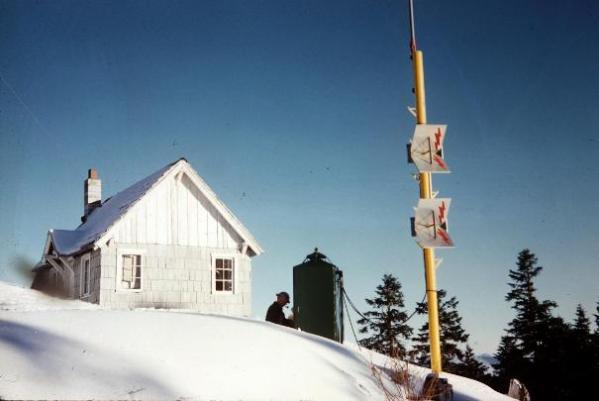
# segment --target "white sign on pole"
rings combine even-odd
[[[420,172],[443,173],[448,173],[449,169],[444,160],[443,155],[443,142],[447,126],[445,125],[438,125],[418,124],[415,129],[410,148],[410,157]]]
[[[420,199],[418,205],[415,209],[414,228],[416,242],[423,248],[430,248],[453,247],[454,245],[452,240],[448,233],[448,229],[447,216],[451,200],[450,198],[442,198],[438,199]]]

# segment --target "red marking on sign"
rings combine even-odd
[[[437,234],[442,238],[445,243],[449,245],[450,244],[450,240],[448,234],[443,230],[439,228],[437,231]]]
[[[441,205],[440,207],[439,205],[439,219],[442,223],[444,221],[446,208],[444,201],[443,201]]]
[[[439,149],[440,147],[440,142],[442,134],[440,128],[438,128],[436,133],[434,134],[435,136],[435,149]]]
[[[447,169],[447,167],[443,160],[443,159],[438,156],[435,155],[433,158],[436,163],[443,169]]]

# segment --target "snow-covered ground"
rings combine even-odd
[[[259,321],[215,315],[162,311],[110,311],[78,301],[65,301],[45,296],[33,290],[20,288],[0,282],[0,399],[85,399],[108,400],[116,399],[257,400],[385,400],[384,394],[371,371],[372,364],[384,366],[390,363],[383,355],[353,349],[320,337]],[[446,375],[453,386],[456,401],[486,400],[508,401],[512,399],[495,392],[483,384],[453,375]],[[427,369],[411,366],[407,368],[416,386],[427,373]],[[383,383],[392,386],[384,376]]]

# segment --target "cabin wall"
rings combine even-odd
[[[36,271],[31,287],[31,288],[45,293],[51,296],[62,297],[68,297],[68,290],[64,288],[66,287],[59,273],[52,267],[47,267],[40,270]]]
[[[163,308],[186,309],[209,313],[215,313],[239,316],[251,316],[251,259],[241,254],[238,249],[131,243],[119,243],[110,240],[107,245],[101,248],[102,254],[102,271],[100,297],[100,304],[108,307],[119,308]],[[142,290],[120,289],[118,278],[119,259],[122,255],[137,252],[142,255]],[[234,258],[234,290],[232,294],[213,291],[213,256]]]
[[[112,239],[119,243],[139,243],[233,249],[239,248],[242,240],[186,175],[179,179],[172,177],[155,188],[147,195],[120,221]]]
[[[92,303],[99,303],[101,271],[101,253],[100,248],[99,249],[78,255],[69,260],[74,272],[74,288],[73,297],[80,300]],[[82,276],[83,265],[82,261],[86,255],[90,255],[90,295],[83,295]]]

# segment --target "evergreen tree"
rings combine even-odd
[[[537,265],[537,257],[526,248],[519,253],[515,270],[509,270],[509,277],[512,281],[508,283],[510,290],[504,299],[512,304],[512,309],[516,311],[516,316],[509,324],[506,334],[502,338],[496,357],[498,362],[495,366],[497,383],[501,385],[498,390],[505,392],[510,379],[517,378],[527,386],[533,399],[552,399],[558,395],[562,389],[558,388],[559,378],[559,360],[564,358],[563,352],[564,344],[568,337],[568,327],[561,319],[552,315],[552,309],[558,305],[554,302],[547,300],[541,301],[537,298],[534,280],[540,273],[543,268]]]
[[[495,371],[495,375],[493,379],[494,387],[500,392],[507,393],[510,379],[517,378],[524,383],[527,374],[532,368],[532,362],[524,357],[519,347],[517,346],[515,337],[510,335],[504,335],[501,339],[497,352],[495,356],[497,363],[493,365]]]
[[[413,331],[405,322],[408,316],[404,310],[404,296],[401,290],[401,285],[397,278],[390,274],[385,274],[382,279],[383,283],[377,286],[376,292],[377,297],[370,299],[366,299],[367,304],[375,309],[364,314],[365,318],[358,320],[358,324],[362,326],[359,331],[370,336],[359,341],[361,345],[367,348],[375,350],[381,353],[395,357],[404,357],[406,350],[401,339],[408,339]]]
[[[575,335],[585,342],[590,341],[590,321],[585,312],[581,304],[577,304],[576,316],[573,328]]]
[[[537,265],[537,259],[535,255],[526,248],[518,254],[517,269],[509,271],[509,276],[512,282],[508,283],[511,289],[505,297],[506,301],[513,303],[512,307],[516,312],[516,317],[509,324],[508,334],[514,337],[519,348],[527,358],[533,358],[540,338],[546,333],[547,323],[552,316],[550,311],[558,305],[555,302],[546,300],[541,302],[537,298],[535,294],[536,290],[534,286],[534,278],[539,275],[543,268]]]
[[[591,323],[582,306],[578,304],[573,324],[568,326],[564,324],[560,327],[549,327],[550,338],[540,349],[534,365],[545,376],[536,378],[542,381],[540,388],[549,387],[544,399],[550,398],[562,400],[579,400],[588,398],[589,387],[594,381],[599,373],[599,361],[590,327]]]
[[[595,330],[591,336],[592,348],[593,357],[595,361],[595,365],[594,368],[598,376],[599,374],[599,302],[597,302],[596,307],[596,314],[594,314]]]
[[[583,399],[589,383],[593,380],[597,372],[596,368],[597,362],[594,358],[593,339],[590,328],[591,320],[587,317],[582,305],[578,304],[576,311],[575,319],[570,331],[570,338],[568,338],[564,348],[565,357],[561,362],[565,362],[572,368],[565,372],[563,381],[568,388],[568,394],[570,399]]]
[[[460,364],[463,358],[463,352],[460,346],[466,343],[469,336],[460,325],[462,320],[457,310],[458,301],[455,296],[445,301],[447,294],[445,290],[439,290],[438,295],[439,315],[440,337],[441,361],[444,371],[451,372],[456,372],[456,366]],[[430,365],[429,338],[428,321],[420,327],[417,335],[411,339],[414,343],[413,348],[410,352],[411,359],[416,363],[423,366]],[[417,308],[417,314],[427,314],[428,307],[427,301],[418,303]]]
[[[531,370],[527,372],[525,376],[521,376],[528,387],[532,399],[569,401],[579,399],[572,394],[576,387],[573,383],[582,376],[577,366],[577,360],[580,353],[576,346],[576,342],[572,340],[572,329],[559,317],[550,316],[542,326],[541,331],[538,335],[534,356],[531,360]]]
[[[489,378],[486,372],[488,369],[486,365],[476,359],[472,348],[467,344],[461,363],[455,366],[455,373],[476,380],[483,382],[488,382]]]
[[[592,336],[592,355],[593,365],[591,374],[594,378],[599,377],[599,302],[597,302],[596,307],[596,314],[594,314],[595,322],[595,330]]]

